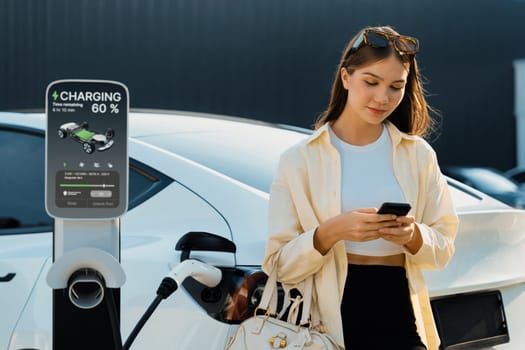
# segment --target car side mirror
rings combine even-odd
[[[185,234],[179,239],[175,247],[175,251],[181,251],[181,256],[180,260],[181,262],[189,258],[190,252],[194,250],[197,251],[215,251],[235,253],[236,251],[236,245],[230,240],[218,235],[206,232],[201,232],[193,231]]]

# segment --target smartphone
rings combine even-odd
[[[378,211],[378,214],[393,214],[397,216],[406,216],[410,210],[411,208],[410,204],[406,203],[390,202],[384,202]]]

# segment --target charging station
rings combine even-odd
[[[122,345],[120,337],[120,289],[126,278],[120,263],[120,216],[126,212],[128,200],[128,149],[127,145],[128,129],[129,94],[126,86],[117,82],[97,80],[60,80],[49,84],[46,93],[46,111],[47,119],[46,142],[46,210],[54,218],[53,245],[53,264],[47,276],[47,282],[53,290],[53,350],[82,348],[101,349],[119,349]]]

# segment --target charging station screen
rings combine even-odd
[[[65,80],[51,83],[48,87],[46,97],[47,128],[46,137],[46,209],[50,215],[58,218],[81,219],[93,219],[114,218],[123,214],[127,210],[128,179],[127,131],[128,99],[127,87],[119,83],[103,81],[81,81]]]

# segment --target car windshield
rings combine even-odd
[[[480,169],[468,169],[468,176],[474,185],[482,191],[492,192],[496,189],[499,191],[517,191],[519,188],[515,183],[501,175],[497,173],[487,169]]]

